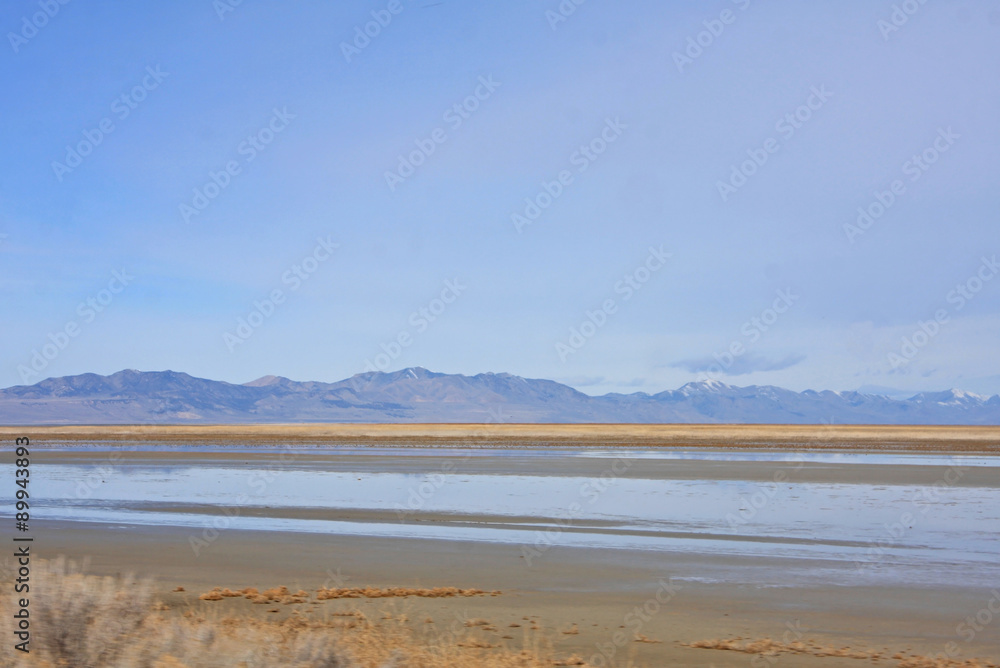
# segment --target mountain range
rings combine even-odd
[[[596,423],[931,424],[1000,425],[1000,395],[985,397],[958,390],[919,393],[903,400],[859,392],[812,391],[797,392],[772,386],[736,387],[712,380],[689,383],[678,389],[652,394],[644,392],[591,396],[552,380],[530,379],[505,373],[483,373],[472,376],[437,373],[418,367],[392,372],[368,372],[335,383],[299,382],[270,375],[242,385],[210,380],[172,371],[148,372],[125,370],[106,376],[91,374],[51,378],[29,386],[16,386],[0,390],[0,423],[9,425],[263,423],[305,422]]]

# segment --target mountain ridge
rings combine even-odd
[[[0,421],[6,424],[33,425],[72,424],[172,424],[310,422],[417,422],[634,423],[913,424],[1000,425],[1000,394],[988,397],[956,389],[917,393],[905,400],[854,391],[808,390],[797,392],[770,385],[738,387],[715,380],[693,381],[676,389],[653,393],[588,395],[567,385],[546,379],[530,379],[508,373],[444,374],[416,366],[390,372],[365,372],[337,382],[297,381],[271,374],[242,384],[199,378],[183,372],[123,370],[107,376],[91,373],[45,379],[33,385],[19,385],[0,390]]]

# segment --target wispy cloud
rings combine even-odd
[[[778,360],[769,359],[761,355],[749,353],[735,359],[728,367],[724,368],[715,358],[711,357],[683,360],[670,364],[671,367],[684,369],[691,372],[703,372],[712,371],[718,373],[721,368],[723,374],[729,376],[738,376],[760,371],[774,371],[786,369],[800,363],[805,359],[805,355],[790,355]]]

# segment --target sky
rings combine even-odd
[[[446,373],[504,372],[565,382],[587,393],[658,391],[709,378],[735,385],[909,393],[955,387],[984,394],[1000,393],[1000,266],[1000,187],[1000,2],[993,0],[684,1],[510,0],[500,3],[448,0],[309,2],[202,0],[150,3],[13,1],[2,7],[0,142],[0,387],[78,373],[169,369],[239,384],[271,373],[299,380],[336,381],[360,372],[420,366]]]

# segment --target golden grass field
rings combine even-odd
[[[640,424],[310,424],[206,425],[107,425],[24,427],[0,427],[0,439],[28,435],[36,443],[96,441],[107,442],[176,442],[206,444],[232,443],[253,444],[320,443],[407,446],[452,446],[460,444],[500,447],[516,447],[524,445],[598,445],[604,447],[706,447],[744,449],[846,449],[1000,453],[1000,426],[776,425]]]

